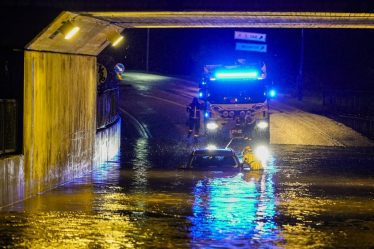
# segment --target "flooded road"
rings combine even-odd
[[[145,139],[138,139],[123,148],[119,155],[90,174],[54,190],[17,204],[0,212],[0,247],[49,248],[210,248],[341,248],[371,248],[374,244],[374,172],[371,167],[374,163],[373,150],[342,149],[328,147],[282,146],[272,146],[272,156],[263,172],[225,174],[221,172],[197,172],[175,169],[175,165],[184,161],[182,144],[167,145],[157,150],[157,144]]]
[[[179,169],[185,163],[192,148],[185,138],[184,115],[183,101],[188,101],[188,96],[173,99],[171,95],[164,92],[145,96],[142,100],[136,94],[143,89],[150,90],[140,84],[134,94],[126,87],[128,94],[123,96],[122,107],[137,119],[138,124],[129,124],[125,115],[120,150],[115,158],[101,165],[91,173],[55,189],[9,207],[0,210],[0,248],[374,248],[374,148],[298,145],[270,145],[271,154],[263,171],[239,172],[233,173],[192,171]],[[142,136],[142,132],[137,133],[139,124],[152,136]],[[167,103],[173,103],[174,109],[161,106]]]

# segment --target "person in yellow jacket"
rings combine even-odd
[[[261,161],[257,159],[250,146],[246,146],[243,151],[243,163],[244,163],[250,166],[252,170],[259,170],[263,169],[263,166]]]

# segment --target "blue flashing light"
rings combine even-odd
[[[201,92],[199,92],[199,96],[200,98],[203,97],[203,93]]]
[[[271,89],[269,92],[269,96],[272,98],[276,96],[277,94],[276,90],[275,89]]]
[[[209,118],[209,112],[205,112],[204,114],[205,118]]]
[[[215,77],[218,79],[257,79],[259,75],[257,71],[221,71],[215,73]]]

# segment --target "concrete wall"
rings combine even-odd
[[[43,52],[26,51],[24,65],[25,76],[24,83],[24,136],[25,196],[36,194],[72,179],[92,169],[92,161],[94,153],[96,126],[96,57]]]
[[[4,158],[0,159],[0,208],[7,205],[24,199],[24,159],[22,155],[18,155],[16,156],[11,156]]]

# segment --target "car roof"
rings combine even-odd
[[[192,152],[192,155],[215,155],[228,156],[232,156],[236,154],[230,149],[197,149]]]

